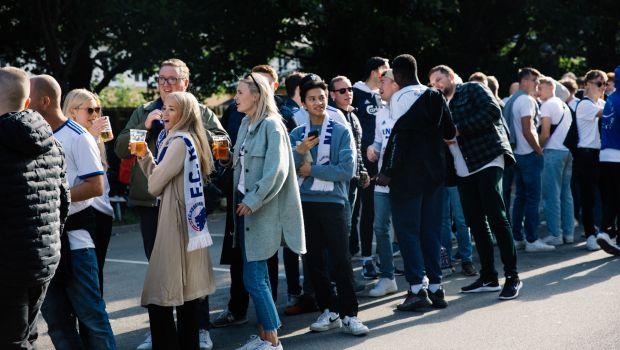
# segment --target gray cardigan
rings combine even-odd
[[[280,117],[276,116],[263,116],[254,125],[250,125],[250,119],[246,116],[242,121],[239,129],[233,157],[234,171],[234,183],[233,192],[234,203],[238,203],[237,192],[241,170],[239,162],[239,151],[245,140],[244,172],[245,190],[243,202],[253,211],[244,217],[246,257],[248,261],[266,260],[275,254],[283,242],[294,252],[302,254],[306,252],[303,219],[299,189],[289,137]]]

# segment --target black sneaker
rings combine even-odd
[[[430,300],[426,289],[422,288],[416,295],[410,289],[405,300],[402,304],[397,305],[397,309],[401,311],[415,311],[423,308],[427,308],[432,305],[432,301]]]
[[[441,287],[434,293],[429,290],[428,291],[428,296],[432,303],[432,306],[436,308],[445,308],[449,305],[448,304],[445,299],[445,293],[444,289]]]
[[[212,323],[211,322],[212,326],[218,328],[235,325],[240,325],[248,322],[247,316],[237,317],[234,315],[227,309],[218,315]]]
[[[472,262],[467,261],[462,263],[462,268],[461,273],[466,276],[474,276],[478,274],[478,273]]]
[[[471,293],[488,292],[492,292],[499,291],[501,288],[497,280],[492,281],[488,282],[483,282],[480,278],[471,284],[461,288],[461,293]]]
[[[378,274],[375,268],[374,264],[372,260],[368,260],[363,264],[362,273],[362,277],[369,280],[378,278]]]
[[[519,294],[519,291],[523,285],[522,281],[520,280],[518,276],[508,276],[506,278],[504,286],[499,296],[499,299],[504,300],[508,300],[516,298]]]

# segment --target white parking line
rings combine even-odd
[[[148,265],[147,261],[128,260],[120,259],[106,259],[106,262],[110,262],[123,263],[131,264]],[[226,268],[213,267],[214,272],[215,271],[224,272],[229,272],[230,270]]]

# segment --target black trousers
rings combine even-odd
[[[302,202],[307,249],[306,262],[315,291],[317,303],[321,311],[325,309],[335,312],[339,312],[341,317],[348,316],[357,316],[358,310],[358,303],[353,287],[353,280],[350,256],[348,252],[348,242],[347,227],[343,204],[332,203]],[[327,271],[325,257],[325,250],[329,251],[337,292],[337,299],[333,292]]]
[[[620,222],[620,163],[610,162],[600,162],[600,191],[601,191],[603,215],[602,220],[602,231],[607,233],[612,238],[617,237]]]
[[[173,307],[169,307],[154,305],[148,305],[148,310],[152,340],[153,350],[199,350],[199,323],[198,300],[192,300],[185,303],[181,306],[176,307],[177,315],[177,323],[175,324],[173,313]]]
[[[359,241],[361,244],[361,256],[368,257],[372,256],[372,244],[374,236],[373,226],[374,222],[374,181],[366,188],[362,188],[358,189],[355,203],[353,207],[351,221],[350,244],[350,252],[352,256],[358,251],[358,235],[359,233]]]
[[[35,343],[38,337],[37,324],[37,316],[45,297],[49,281],[42,284],[30,287],[0,286],[0,320],[0,349],[35,349]]]
[[[596,195],[596,191],[598,191],[599,171],[599,149],[594,149],[578,148],[575,154],[573,165],[573,174],[577,177],[577,181],[579,188],[581,203],[582,223],[587,237],[596,234],[597,230],[595,226],[594,211]]]
[[[494,250],[491,238],[491,231],[495,235],[504,269],[505,276],[517,276],[517,257],[514,245],[511,225],[508,220],[502,194],[502,183],[503,169],[498,167],[490,167],[464,178],[458,177],[458,187],[466,223],[470,228],[476,243],[476,248],[480,258],[481,264],[480,274],[483,281],[487,282],[497,280],[498,276],[494,263]]]
[[[112,231],[113,217],[105,214],[95,209],[94,208],[95,218],[95,239],[94,243],[98,266],[99,282],[101,294],[103,295],[103,282],[105,257],[106,257]]]

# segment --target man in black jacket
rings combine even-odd
[[[67,215],[69,204],[69,195],[64,169],[64,159],[62,149],[53,136],[52,129],[38,113],[26,109],[30,103],[29,94],[30,84],[26,72],[15,68],[1,68],[0,73],[0,185],[0,197],[2,201],[0,207],[0,281],[0,349],[29,349],[34,347],[38,336],[36,324],[38,312],[45,297],[48,285],[56,270],[60,257],[60,237],[61,227]]]
[[[405,269],[405,276],[410,285],[407,297],[403,303],[397,306],[399,310],[412,311],[431,306],[444,309],[447,305],[441,283],[442,275],[440,263],[441,229],[444,196],[443,187],[446,174],[446,160],[444,139],[455,138],[456,130],[445,100],[440,92],[420,84],[417,75],[417,62],[413,56],[405,54],[395,58],[392,63],[394,80],[402,88],[391,97],[391,116],[397,119],[391,132],[385,152],[382,167],[377,178],[377,184],[389,186],[394,229],[399,241]],[[424,283],[427,277],[429,284]]]

